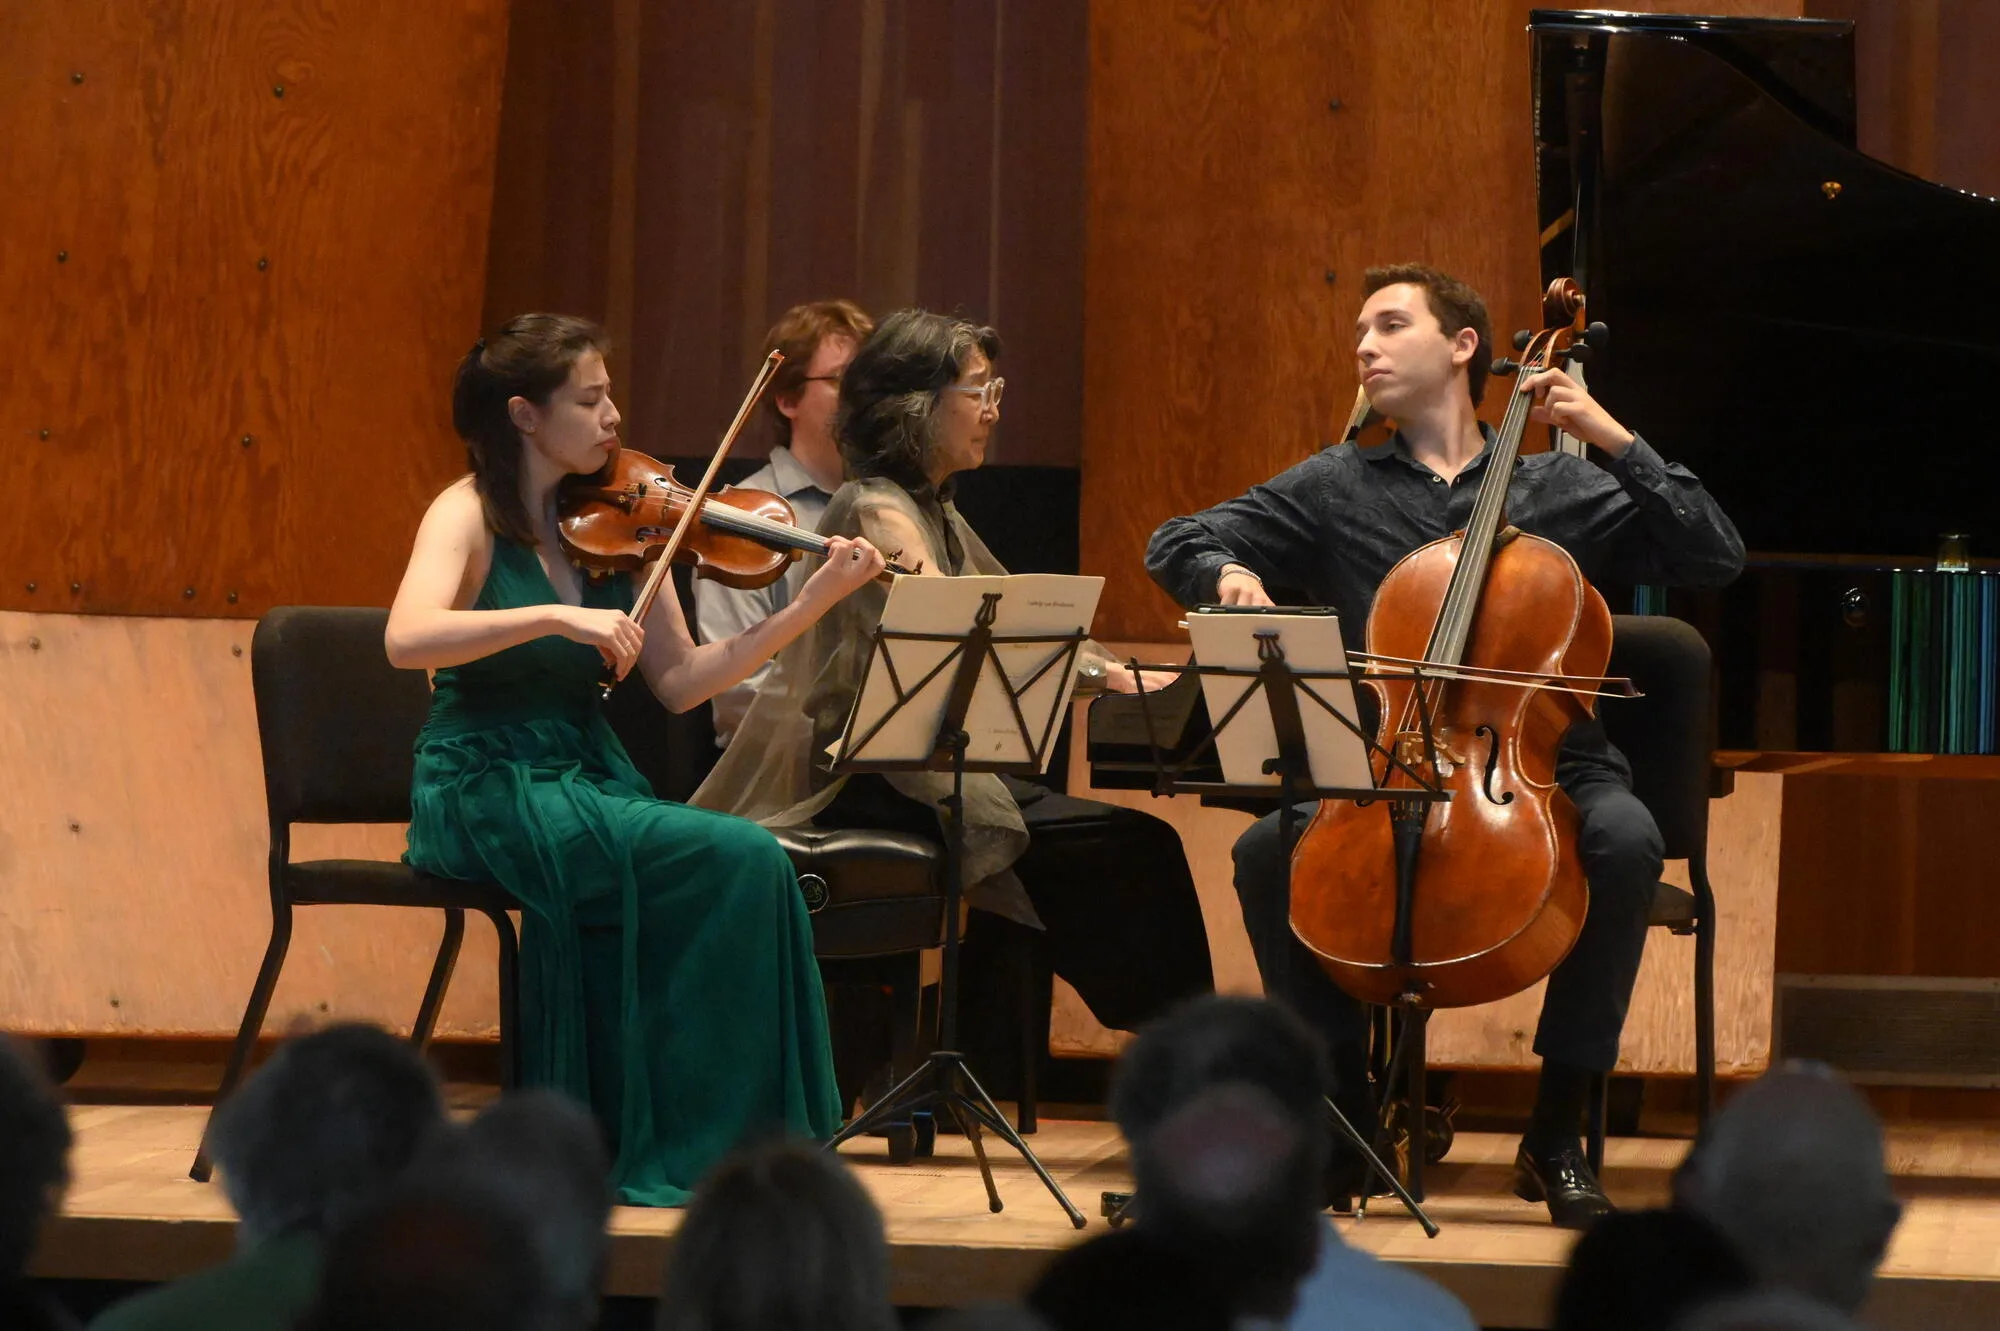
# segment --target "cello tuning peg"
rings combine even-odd
[[[1519,362],[1510,358],[1503,357],[1493,361],[1490,367],[1490,373],[1501,376],[1511,375],[1519,371],[1521,367]]]
[[[1590,349],[1601,352],[1608,346],[1609,328],[1601,321],[1592,321],[1587,325],[1583,339]]]
[[[1533,339],[1533,334],[1531,330],[1522,329],[1517,331],[1513,336],[1513,345],[1516,350],[1525,350]]]

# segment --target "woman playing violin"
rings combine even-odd
[[[869,542],[839,540],[790,606],[732,639],[696,646],[673,595],[659,596],[641,624],[629,617],[633,588],[624,574],[591,583],[563,557],[557,538],[558,491],[565,478],[603,471],[620,447],[600,328],[580,319],[537,313],[512,320],[466,355],[453,386],[454,425],[467,447],[472,473],[449,486],[426,511],[388,623],[385,646],[394,665],[433,671],[434,703],[417,745],[407,860],[427,873],[499,883],[523,903],[521,1055],[526,1082],[558,1086],[591,1104],[615,1149],[619,1195],[631,1204],[678,1205],[705,1169],[752,1130],[828,1136],[841,1124],[810,927],[789,861],[769,832],[743,820],[655,799],[599,712],[598,676],[607,661],[622,675],[635,668],[666,707],[684,711],[740,680],[884,567]]]
[[[1018,1035],[1001,1016],[1015,1010],[995,945],[1011,927],[1042,931],[1055,972],[1071,982],[1104,1026],[1130,1030],[1178,999],[1211,989],[1212,976],[1202,915],[1179,838],[1165,821],[1134,810],[1069,797],[988,773],[966,777],[966,884],[971,905],[963,973],[965,1041],[981,1067],[1004,1065]],[[994,371],[1000,343],[993,330],[924,311],[904,310],[886,318],[853,356],[841,379],[836,429],[850,477],[832,497],[819,530],[898,551],[897,562],[936,577],[1006,572],[953,504],[953,476],[982,466],[1000,413],[1003,382]],[[783,653],[751,705],[734,740],[693,801],[766,821],[881,828],[938,836],[937,800],[949,791],[950,777],[928,772],[836,776],[826,755],[852,708],[887,591],[873,586],[848,599]],[[1131,690],[1131,672],[1088,643],[1083,675],[1097,687]]]

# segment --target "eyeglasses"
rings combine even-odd
[[[840,373],[817,376],[807,376],[800,381],[801,383],[822,382],[838,383],[842,377]]]
[[[982,413],[997,410],[1002,398],[1005,384],[1004,378],[993,378],[984,384],[977,386],[948,386],[944,391],[978,397],[978,410]]]

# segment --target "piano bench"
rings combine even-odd
[[[823,959],[887,956],[941,946],[944,941],[944,891],[941,849],[935,841],[908,834],[873,830],[789,827],[772,829],[796,869],[812,922],[816,955]]]

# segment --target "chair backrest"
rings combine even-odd
[[[388,611],[374,608],[322,607],[276,607],[263,617],[252,639],[251,666],[269,810],[273,824],[400,822],[409,819],[414,741],[429,711],[430,693],[425,672],[391,667],[383,644]]]
[[[1652,813],[1662,832],[1667,859],[1682,858],[1705,851],[1711,764],[1710,653],[1704,638],[1689,623],[1671,617],[1616,615],[1609,674],[1630,677],[1644,698],[1599,700],[1599,711],[1609,737],[1632,764],[1634,792]]]

